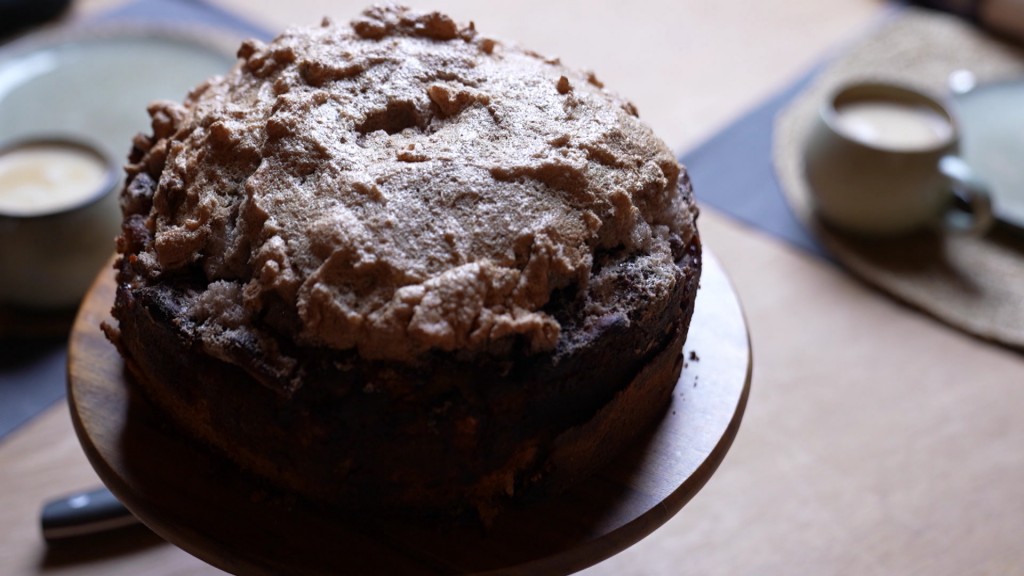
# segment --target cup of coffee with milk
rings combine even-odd
[[[861,236],[892,237],[928,228],[982,234],[994,223],[990,197],[985,185],[958,155],[959,131],[955,116],[937,100],[919,91],[897,84],[866,82],[846,85],[833,92],[821,108],[804,150],[805,170],[813,207],[823,220],[834,227]]]
[[[118,170],[98,149],[83,142],[58,138],[38,138],[0,145],[0,307],[43,311],[74,308],[112,254],[120,220],[116,190],[121,181]]]

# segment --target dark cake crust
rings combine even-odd
[[[681,371],[683,346],[693,310],[700,270],[700,246],[696,241],[687,246],[678,263],[681,281],[663,297],[640,302],[626,315],[610,314],[571,347],[548,354],[465,362],[448,355],[435,355],[426,366],[361,361],[345,354],[314,349],[296,351],[307,377],[303,388],[287,398],[256,382],[244,369],[204,354],[190,324],[180,316],[176,301],[187,288],[162,285],[134,289],[123,283],[118,286],[115,308],[120,322],[119,344],[135,386],[181,430],[278,487],[349,510],[448,513],[469,508],[487,517],[516,495],[559,490],[590,474],[598,465],[646,430],[665,408]],[[259,362],[253,351],[240,350],[238,355]]]

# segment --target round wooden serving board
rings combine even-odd
[[[111,491],[144,523],[163,538],[216,567],[237,574],[565,574],[590,566],[632,545],[668,520],[701,489],[725,456],[740,425],[751,379],[751,357],[747,327],[736,295],[717,260],[706,252],[701,286],[684,352],[685,367],[661,424],[595,476],[553,499],[526,504],[503,512],[492,526],[419,523],[383,518],[349,517],[268,491],[230,465],[183,440],[166,428],[143,399],[129,392],[121,358],[100,330],[101,322],[113,322],[109,314],[115,288],[112,270],[102,273],[86,296],[71,333],[69,352],[69,403],[76,431],[89,460]]]

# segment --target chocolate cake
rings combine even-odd
[[[195,88],[182,103],[151,104],[152,134],[137,136],[127,170],[114,316],[119,325],[106,330],[125,358],[131,383],[177,430],[283,491],[352,511],[450,514],[471,511],[487,518],[512,499],[552,493],[584,478],[663,414],[678,378],[700,271],[700,247],[690,181],[666,145],[638,120],[635,106],[605,89],[596,77],[458,25],[446,15],[377,6],[350,24],[291,29],[268,44],[246,41],[234,69]]]

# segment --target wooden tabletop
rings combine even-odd
[[[702,236],[733,279],[747,313],[754,353],[754,377],[746,415],[732,449],[704,489],[664,526],[626,551],[583,572],[588,575],[761,574],[1012,574],[1024,572],[1024,442],[1024,355],[967,337],[879,294],[836,267],[706,208],[700,222]],[[484,3],[441,1],[409,3],[443,9],[493,35],[516,40],[575,66],[593,68],[607,85],[631,98],[646,121],[678,151],[690,149],[872,25],[888,7],[878,0],[651,1],[627,10],[621,1]],[[38,533],[37,516],[43,499],[98,483],[74,435],[66,406],[57,405],[0,442],[0,573],[18,576],[42,574],[155,575],[218,574],[216,570],[143,532],[48,550]],[[297,0],[218,0],[226,8],[244,14],[271,29],[317,22],[324,13],[345,20],[359,11],[365,2]],[[81,0],[74,16],[114,5],[110,0]]]

